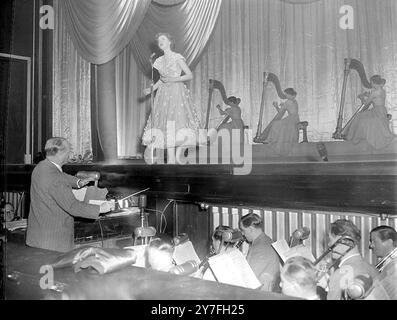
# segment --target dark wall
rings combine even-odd
[[[31,100],[32,120],[29,125],[33,128],[32,141],[27,143],[32,146],[31,154],[34,156],[42,147],[47,137],[51,135],[52,75],[52,30],[43,30],[39,29],[40,7],[45,4],[52,4],[52,1],[36,0],[1,0],[1,22],[0,51],[2,53],[17,55],[31,58],[32,92]],[[1,97],[0,102],[2,139],[0,143],[1,152],[7,163],[23,163],[26,144],[26,97],[27,93],[26,86],[26,63],[19,60],[10,60],[2,57],[0,62],[1,74]]]

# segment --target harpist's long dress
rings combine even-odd
[[[389,127],[389,121],[387,118],[387,109],[383,106],[374,106],[370,109],[359,113],[353,120],[346,134],[346,140],[351,141],[354,143],[358,143],[364,140],[367,141],[370,146],[375,149],[382,149],[392,142],[395,136],[391,131]]]
[[[299,139],[299,134],[298,125],[300,121],[298,111],[298,106],[295,102],[294,104],[289,104],[286,108],[288,115],[284,118],[280,120],[275,120],[271,126],[269,134],[266,140],[266,142],[270,144],[275,152],[279,155],[285,156],[289,154],[294,144],[298,143]]]
[[[142,139],[142,144],[151,146],[157,148],[170,148],[182,145],[187,146],[198,145],[199,139],[200,120],[191,98],[189,90],[183,82],[175,82],[165,83],[161,82],[156,94],[154,102],[154,106],[147,122]],[[160,57],[155,61],[154,66],[163,77],[177,77],[181,75],[182,70],[176,62],[180,59],[184,59],[183,56],[177,53],[172,53],[171,58],[166,64],[164,56]],[[164,139],[159,138],[158,133],[161,132]]]

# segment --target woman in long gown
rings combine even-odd
[[[370,146],[375,149],[382,149],[392,142],[395,136],[391,131],[389,127],[389,121],[387,118],[387,111],[385,106],[386,94],[385,90],[383,88],[387,80],[381,78],[379,75],[375,75],[370,78],[372,88],[370,92],[359,95],[359,97],[365,105],[363,108],[357,115],[346,130],[345,139],[354,143],[358,143],[362,141],[367,141]]]
[[[281,120],[275,120],[271,126],[269,134],[265,142],[273,146],[277,154],[282,155],[287,155],[291,149],[293,144],[298,143],[299,139],[299,134],[298,125],[299,123],[298,104],[295,98],[297,94],[293,88],[288,88],[284,90],[287,100],[279,106],[275,101],[274,105],[282,117],[285,113],[289,114]]]
[[[184,57],[178,53],[171,51],[172,39],[169,34],[161,33],[156,36],[159,48],[164,52],[164,55],[156,59],[153,66],[160,74],[160,80],[153,85],[153,90],[157,91],[152,108],[152,112],[147,122],[142,139],[142,144],[154,148],[166,149],[181,146],[192,146],[196,145],[200,136],[199,131],[201,127],[199,117],[191,99],[190,92],[184,83],[192,79],[192,73],[187,65]],[[151,89],[147,88],[144,93],[147,95],[151,93]]]

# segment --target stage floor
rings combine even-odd
[[[309,142],[307,143],[301,143],[289,144],[284,146],[287,151],[282,154],[272,145],[266,144],[222,145],[223,144],[188,148],[188,152],[184,153],[185,148],[180,148],[180,152],[173,150],[173,154],[166,150],[157,150],[154,154],[152,159],[147,151],[144,159],[132,159],[127,157],[119,160],[130,161],[134,163],[159,164],[194,165],[199,164],[203,165],[230,164],[241,164],[241,162],[253,164],[267,164],[320,162],[324,161],[320,155],[318,148],[319,142]],[[382,149],[375,150],[364,141],[357,144],[347,141],[332,141],[322,142],[325,147],[328,162],[360,162],[383,161],[397,161],[397,137],[393,142],[386,147]]]

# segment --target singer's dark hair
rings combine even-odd
[[[296,282],[299,286],[308,290],[311,289],[314,291],[316,290],[318,278],[317,277],[317,271],[311,261],[301,256],[297,256],[295,257],[289,258],[281,269],[281,276],[290,282]]]
[[[242,216],[240,221],[245,228],[252,226],[256,227],[257,228],[262,228],[263,224],[263,222],[260,216],[254,213],[249,213],[249,214]]]
[[[335,235],[336,236],[347,236],[351,238],[357,246],[361,239],[361,233],[357,226],[351,221],[346,219],[339,219],[332,223],[331,222],[330,230],[331,234]]]
[[[379,238],[382,242],[389,240],[389,239],[393,241],[393,244],[396,248],[397,246],[397,234],[396,230],[392,227],[382,225],[384,226],[378,226],[371,230],[370,234],[376,233]]]
[[[155,37],[156,41],[158,41],[158,40],[161,36],[165,36],[170,42],[171,43],[170,45],[171,49],[174,49],[175,45],[175,43],[174,39],[169,33],[165,33],[161,32],[162,33],[157,33]]]
[[[222,234],[227,231],[231,231],[231,233],[234,229],[228,226],[221,225],[217,227],[216,228],[214,231],[212,236],[214,240],[222,241]]]

